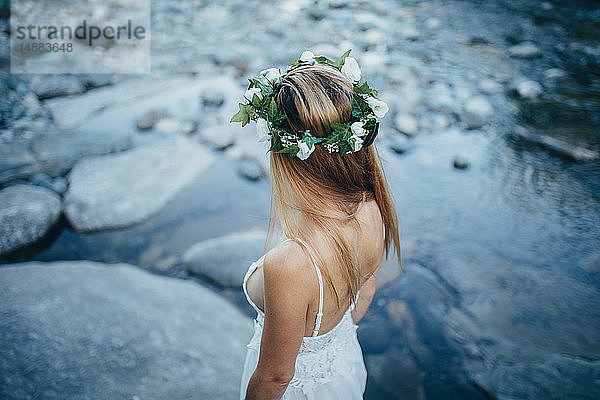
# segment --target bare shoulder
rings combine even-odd
[[[265,281],[265,286],[274,286],[292,288],[294,292],[302,298],[311,299],[311,291],[313,287],[314,271],[310,257],[298,242],[290,240],[275,247],[266,253],[263,264]]]

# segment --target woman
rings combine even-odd
[[[256,309],[255,332],[249,344],[241,384],[240,399],[252,400],[279,399],[363,399],[367,374],[356,330],[374,295],[378,271],[384,256],[394,248],[400,264],[400,254],[397,219],[380,161],[373,142],[378,130],[377,118],[385,114],[388,106],[376,99],[377,92],[364,83],[360,84],[360,68],[347,51],[337,62],[305,51],[299,60],[292,62],[282,77],[276,69],[265,70],[251,82],[239,111],[231,120],[244,124],[256,119],[259,137],[271,141],[270,174],[272,189],[271,215],[264,255],[250,266],[242,285],[249,303]],[[266,253],[277,220],[285,237]]]

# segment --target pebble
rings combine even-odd
[[[409,136],[414,136],[418,131],[419,127],[417,119],[410,114],[404,113],[399,113],[394,120],[395,126],[398,131],[405,134]]]
[[[470,129],[476,129],[486,124],[493,113],[493,108],[486,98],[482,96],[476,96],[468,100],[465,105],[464,110],[460,115],[461,121]]]
[[[136,119],[136,126],[138,130],[147,130],[153,128],[156,123],[161,120],[170,116],[166,109],[162,108],[163,109],[156,109],[150,110],[141,116]]]
[[[567,74],[564,70],[557,68],[549,68],[551,69],[547,69],[544,73],[545,78],[548,79],[553,80],[557,80],[563,78],[567,76]]]
[[[261,167],[256,161],[252,160],[241,160],[238,166],[237,170],[240,175],[247,179],[251,181],[256,181],[265,176],[265,174]]]
[[[519,44],[511,47],[508,50],[510,56],[518,58],[529,59],[539,57],[541,56],[541,53],[537,46],[532,42],[523,42]]]
[[[213,86],[207,86],[201,93],[201,101],[204,106],[220,107],[224,103],[225,99],[224,93],[218,88]]]
[[[455,156],[454,160],[453,161],[453,166],[457,169],[465,169],[469,167],[470,163],[468,159],[463,156]]]
[[[542,92],[542,86],[538,82],[531,80],[526,80],[517,84],[517,88],[516,89],[519,95],[524,98],[531,99],[536,99]]]

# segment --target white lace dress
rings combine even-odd
[[[296,239],[306,247],[310,254],[318,275],[320,288],[319,310],[312,336],[303,338],[295,364],[295,374],[281,399],[286,400],[352,400],[363,399],[366,383],[367,374],[361,349],[356,332],[358,325],[353,322],[351,314],[359,295],[346,311],[338,324],[332,329],[322,335],[318,335],[322,314],[323,298],[323,285],[320,271],[308,247],[301,239]],[[264,318],[264,313],[251,301],[246,288],[246,282],[264,257],[251,264],[243,280],[243,289],[248,301],[257,312],[257,316],[254,320],[254,334],[247,346],[247,350],[240,388],[240,400],[244,400],[249,381],[258,363]]]

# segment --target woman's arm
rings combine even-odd
[[[283,395],[295,372],[295,363],[304,334],[307,313],[309,302],[309,295],[313,293],[314,277],[315,273],[306,255],[297,243],[292,242],[281,249],[274,250],[265,256],[263,269],[264,275],[264,299],[265,317],[261,341],[260,354],[258,364],[248,384],[246,400],[279,400]]]
[[[377,277],[381,264],[380,265],[371,276],[363,285],[360,289],[359,299],[358,300],[356,306],[353,310],[351,315],[354,322],[356,325],[362,319],[369,307],[371,303],[376,290],[376,285]]]

